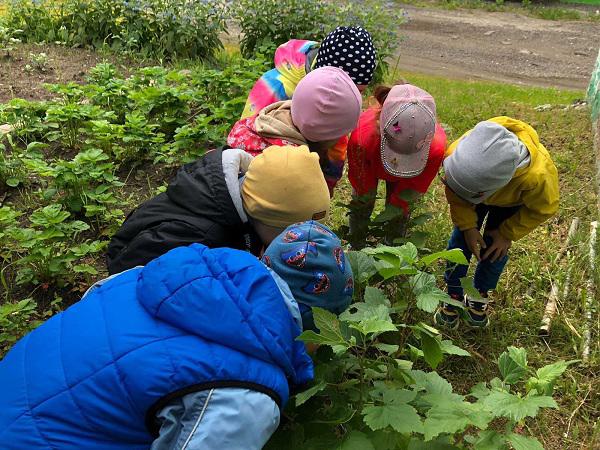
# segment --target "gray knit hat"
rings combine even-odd
[[[529,163],[529,151],[516,135],[497,123],[489,121],[484,121],[477,124],[469,134],[461,139],[453,153],[443,161],[447,185],[457,195],[470,203],[477,204],[481,203],[510,182],[517,169]]]

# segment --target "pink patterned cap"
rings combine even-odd
[[[394,86],[390,91],[383,105],[380,118],[381,148],[380,146],[381,158],[385,171],[391,175],[404,178],[410,178],[420,175],[426,167],[431,143],[435,133],[436,115],[436,108],[434,99],[429,93],[415,86],[408,84]]]

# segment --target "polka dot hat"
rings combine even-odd
[[[370,35],[366,30],[361,27],[350,27],[340,26],[326,36],[321,45],[318,52],[315,68],[330,66],[341,68],[346,72],[357,85],[366,85],[372,80],[374,71],[376,66],[376,52]]]

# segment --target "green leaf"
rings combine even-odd
[[[346,256],[351,266],[355,281],[360,284],[363,284],[371,278],[377,271],[374,260],[371,256],[359,251],[348,251]]]
[[[512,433],[507,436],[510,443],[515,450],[544,450],[542,445],[536,438],[532,437],[528,437],[514,433]]]
[[[315,324],[319,330],[318,334],[311,330],[303,332],[298,338],[304,342],[330,346],[337,353],[341,353],[351,346],[346,340],[340,329],[340,323],[336,315],[326,310],[314,306],[312,309]]]
[[[527,387],[529,390],[534,389],[540,394],[547,395],[551,395],[553,391],[555,382],[574,361],[567,362],[562,360],[553,364],[547,365],[537,370],[536,373],[537,377],[530,377],[527,383]]]
[[[422,292],[417,295],[416,301],[417,307],[426,312],[431,313],[435,312],[441,302],[445,302],[449,298],[448,294],[438,288],[437,288]]]
[[[434,337],[440,335],[440,331],[435,328],[423,322],[420,322],[415,325],[410,326],[410,328],[417,331],[421,333],[424,333]]]
[[[399,345],[388,344],[382,343],[377,343],[373,346],[384,353],[391,354],[396,353],[399,349]]]
[[[417,395],[417,391],[401,388],[400,385],[392,382],[376,381],[374,384],[374,388],[369,392],[370,396],[376,400],[382,401],[386,404],[405,404],[414,400]]]
[[[362,250],[362,252],[379,257],[379,255],[385,255],[385,254],[397,256],[400,260],[406,264],[413,264],[418,256],[418,251],[415,245],[410,242],[398,247],[392,246],[386,246],[382,245],[374,248],[366,248]]]
[[[430,213],[425,213],[418,216],[412,217],[411,216],[410,222],[410,226],[415,227],[422,226],[433,218],[433,215]]]
[[[13,187],[17,187],[20,183],[20,180],[17,178],[12,177],[7,179],[6,179],[5,183],[9,186],[15,188]]]
[[[425,442],[418,438],[414,437],[411,440],[408,446],[407,450],[461,450],[461,447],[455,446],[449,442],[449,437],[444,436],[436,439],[432,441]]]
[[[399,433],[423,433],[423,425],[420,417],[412,406],[405,404],[397,404],[395,403],[378,406],[374,405],[366,406],[362,412],[366,424],[373,430],[383,429],[389,426]]]
[[[374,446],[368,438],[366,434],[355,430],[353,430],[347,435],[341,445],[336,450],[375,450]]]
[[[373,431],[369,433],[369,438],[373,444],[374,448],[377,450],[396,450],[401,448],[405,448],[408,440],[407,436],[388,429],[384,430]]]
[[[429,233],[422,231],[412,231],[408,237],[404,238],[398,238],[393,240],[394,244],[404,244],[410,242],[419,248],[423,247],[429,234]]]
[[[371,305],[381,305],[390,306],[390,302],[383,291],[381,289],[369,286],[365,288],[364,299],[364,303]]]
[[[372,221],[374,223],[385,223],[403,216],[404,214],[403,209],[396,207],[393,205],[386,205],[385,209],[375,217]]]
[[[430,372],[426,373],[420,370],[412,370],[410,374],[415,381],[415,386],[416,390],[434,394],[452,394],[452,386],[448,381],[443,378],[436,372]]]
[[[72,267],[73,271],[79,273],[86,273],[92,275],[97,275],[98,271],[92,266],[87,264],[79,264],[81,265],[76,265]]]
[[[421,333],[420,340],[421,338],[421,348],[424,354],[424,358],[427,363],[434,369],[439,365],[443,358],[442,348],[439,340],[424,333]]]
[[[573,364],[576,361],[564,361],[562,360],[555,363],[541,367],[536,372],[537,377],[540,381],[547,382],[553,382],[557,380],[565,371],[569,365]]]
[[[446,250],[422,257],[419,261],[426,266],[428,266],[435,261],[440,259],[445,260],[452,263],[463,265],[468,265],[468,262],[465,257],[463,253],[460,249],[453,249],[449,250]]]
[[[379,334],[385,332],[393,331],[397,331],[396,327],[391,321],[387,320],[367,319],[368,320],[363,320],[358,323],[352,323],[348,326],[359,331],[363,334],[367,335],[373,333]]]
[[[525,349],[513,347],[509,347],[509,349],[500,355],[498,362],[500,372],[505,382],[509,384],[513,384],[521,380],[523,376],[527,373],[527,358]]]
[[[453,344],[451,340],[442,340],[441,342],[441,346],[443,353],[459,356],[466,356],[468,357],[472,355],[467,351]]]
[[[351,304],[350,308],[340,315],[339,319],[344,322],[359,322],[373,320],[386,321],[391,322],[390,313],[390,308],[384,305],[373,305],[361,302]]]
[[[506,450],[506,438],[501,434],[495,431],[491,430],[485,430],[479,433],[479,437],[474,443],[474,450]]]
[[[474,286],[473,277],[464,277],[460,279],[461,286],[463,289],[465,294],[473,299],[478,301],[487,303],[487,299],[483,298],[480,293]]]
[[[481,382],[477,384],[471,389],[470,395],[478,399],[482,399],[486,397],[490,394],[491,390],[487,387],[487,383],[485,382]]]
[[[538,414],[539,408],[545,407],[552,408],[557,408],[558,406],[552,397],[546,396],[534,396],[532,395],[524,397],[517,396],[505,391],[500,391],[494,390],[486,397],[482,401],[485,406],[497,416],[501,416],[506,417],[516,422],[520,421],[526,417],[534,417]]]
[[[315,395],[323,390],[327,387],[327,383],[324,381],[320,381],[319,383],[304,391],[300,393],[295,396],[295,401],[297,407],[303,404]]]
[[[424,425],[425,437],[426,441],[431,439],[443,433],[453,434],[462,431],[469,426],[474,426],[484,430],[493,418],[492,414],[485,410],[483,405],[475,403],[452,401],[445,401],[434,405],[427,413]]]

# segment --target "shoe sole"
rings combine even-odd
[[[438,323],[438,321],[436,317],[436,315],[433,316],[433,321],[435,325],[441,327],[446,328],[444,329],[454,330],[458,329],[458,328],[460,324],[460,320],[457,318],[454,325],[449,325],[446,323]]]

